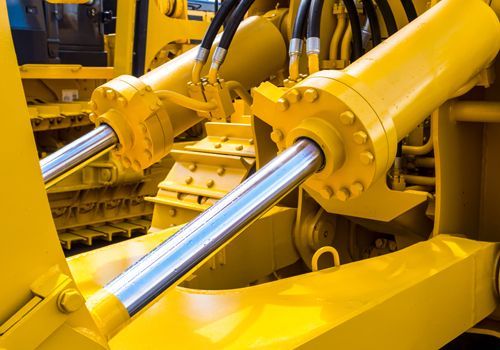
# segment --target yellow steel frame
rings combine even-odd
[[[417,244],[395,253],[252,287],[230,290],[214,291],[177,288],[165,294],[150,308],[140,315],[110,341],[111,349],[158,348],[165,344],[174,347],[205,349],[236,348],[319,348],[386,349],[439,348],[487,316],[495,309],[497,301],[492,282],[499,244],[473,241],[447,235],[439,235],[431,240]],[[84,295],[90,295],[177,229],[171,229],[130,241],[121,243],[69,260],[70,267]],[[278,218],[286,212],[274,209],[268,216]],[[134,255],[129,254],[133,246]]]

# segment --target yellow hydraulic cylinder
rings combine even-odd
[[[311,75],[285,92],[269,83],[262,84],[254,93],[254,114],[280,132],[281,137],[273,139],[281,150],[288,147],[301,137],[308,137],[322,147],[326,160],[323,170],[310,178],[306,183],[306,187],[317,201],[325,208],[332,199],[344,201],[358,197],[386,173],[392,164],[396,153],[397,143],[428,116],[431,112],[453,96],[463,86],[474,80],[479,73],[488,67],[497,54],[500,47],[500,23],[494,11],[482,0],[443,0],[371,51],[343,70],[326,70]]]
[[[117,153],[125,167],[132,167],[137,170],[143,169],[160,160],[170,151],[175,137],[202,120],[200,114],[179,101],[198,102],[190,98],[183,97],[192,95],[202,103],[206,107],[201,86],[189,84],[197,48],[195,48],[161,66],[139,78],[125,75],[111,80],[94,91],[90,104],[92,110],[91,119],[98,124],[105,123],[112,127],[119,140],[120,146]],[[247,89],[256,85],[281,69],[286,61],[286,46],[280,30],[270,21],[262,17],[250,17],[239,26],[225,63],[220,72],[221,78],[237,82]],[[218,85],[211,87],[213,91],[219,89]],[[199,106],[200,102],[191,104]],[[219,43],[217,38],[214,47]]]
[[[388,40],[371,51],[345,69],[344,73],[356,81],[350,86],[370,99],[369,102],[379,116],[385,118],[389,117],[393,120],[399,140],[404,137],[438,106],[448,99],[465,84],[472,79],[494,59],[500,46],[500,28],[497,16],[483,0],[443,0],[418,18],[419,25],[405,27]],[[364,91],[370,91],[370,95],[366,96]]]

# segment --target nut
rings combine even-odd
[[[60,310],[65,313],[69,313],[74,312],[81,308],[84,305],[85,301],[83,297],[77,290],[73,288],[69,288],[61,292],[58,297],[57,303]]]

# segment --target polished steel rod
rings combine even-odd
[[[95,129],[46,157],[40,160],[40,164],[45,185],[60,176],[118,142],[118,139],[112,128],[104,124]]]
[[[130,316],[133,316],[169,287],[175,285],[223,246],[311,175],[321,168],[323,161],[323,154],[320,148],[310,139],[300,139],[294,145],[283,152],[207,210],[201,214],[105,286],[106,290],[116,296],[126,308]]]

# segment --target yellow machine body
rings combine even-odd
[[[274,1],[256,1],[239,28],[215,83],[211,82],[208,64],[201,72],[202,82],[191,82],[196,51],[188,40],[202,37],[208,23],[187,21],[187,10],[170,1],[149,1],[150,11],[159,8],[170,16],[151,15],[148,26],[145,75],[131,76],[135,1],[119,0],[114,67],[17,66],[4,2],[0,6],[0,49],[5,62],[0,68],[7,90],[0,98],[6,116],[0,135],[0,158],[3,163],[0,212],[6,228],[0,238],[0,258],[3,268],[0,296],[0,349],[155,349],[173,347],[192,349],[250,348],[439,349],[466,332],[500,338],[499,311],[499,257],[500,227],[498,220],[500,122],[496,56],[500,48],[499,5],[494,1],[474,0],[413,1],[420,16],[407,26],[399,1],[389,1],[401,30],[350,64],[351,30],[341,3],[325,0],[322,21],[321,54],[287,63],[286,51],[299,0],[278,6]],[[251,225],[210,255],[132,318],[120,300],[103,287],[250,176],[301,137],[315,141],[325,157],[322,168]],[[50,205],[41,175],[33,132],[47,120],[35,125],[33,116],[47,107],[62,113],[73,107],[87,116],[82,126],[106,124],[113,128],[120,146],[83,165],[49,189]],[[53,218],[56,194],[83,188],[81,178],[100,189],[97,197],[110,195],[110,184],[146,184],[135,194],[141,201],[121,212],[111,196],[97,216],[81,203],[76,221]],[[50,102],[52,106],[27,107],[26,96],[43,92],[40,81],[64,88],[67,78],[78,82],[89,104]],[[141,228],[150,233],[66,258],[60,246],[80,241],[57,231],[61,227],[74,230],[64,232],[93,239]],[[202,121],[205,134],[190,139],[182,136]],[[173,28],[166,38],[154,30],[165,23]],[[128,186],[114,190],[131,198]],[[180,55],[170,60],[172,50]]]

